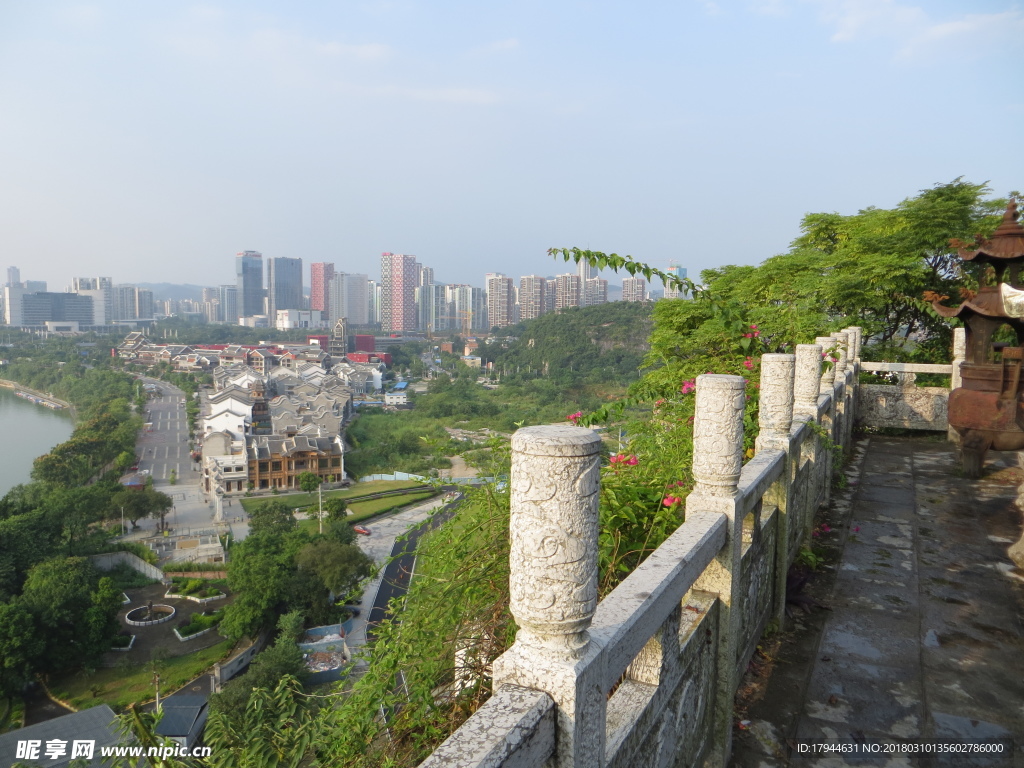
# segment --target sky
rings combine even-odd
[[[442,281],[482,285],[484,272],[549,275],[568,270],[546,250],[572,246],[625,254],[663,269],[678,262],[693,276],[711,266],[757,263],[788,248],[805,213],[893,206],[921,190],[959,177],[989,184],[995,196],[1024,188],[1020,143],[1024,96],[1019,74],[1024,37],[1024,3],[1002,0],[676,0],[672,2],[384,0],[287,3],[256,0],[212,3],[64,2],[0,0],[0,267],[19,266],[23,280],[47,280],[50,290],[63,290],[74,276],[112,276],[115,282],[233,283],[235,253],[245,250],[303,259],[307,285],[310,263],[322,261],[377,279],[382,250],[413,254]]]

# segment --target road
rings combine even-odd
[[[146,426],[137,444],[138,454],[141,458],[139,469],[150,472],[156,485],[162,482],[169,483],[172,472],[176,472],[179,485],[199,484],[198,465],[191,461],[189,447],[189,434],[185,409],[185,393],[169,383],[154,379],[142,377],[141,382],[159,387],[162,393],[160,397],[150,399],[146,406],[144,414]]]

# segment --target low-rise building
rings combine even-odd
[[[250,437],[247,441],[248,476],[255,490],[276,489],[295,489],[299,487],[297,477],[304,472],[311,472],[320,476],[322,482],[344,477],[344,448],[340,434],[333,437],[318,437],[303,435],[288,437],[271,435]]]

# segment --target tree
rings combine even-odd
[[[11,603],[0,603],[0,699],[20,693],[25,684],[31,679],[37,661],[44,649],[44,642],[37,632],[32,614],[16,601]]]
[[[297,562],[299,569],[306,569],[315,573],[327,591],[340,595],[349,592],[364,578],[370,574],[373,562],[358,546],[327,539],[322,539],[308,544],[298,553]]]
[[[298,475],[297,480],[301,489],[307,493],[313,493],[319,488],[321,481],[319,476],[314,473],[306,471]]]
[[[290,508],[284,503],[280,501],[268,501],[256,506],[250,514],[250,536],[266,534],[280,535],[293,531],[296,527],[296,521]]]
[[[328,519],[334,521],[344,521],[348,513],[348,507],[345,499],[337,497],[330,497],[324,504],[324,509],[327,514]]]
[[[26,579],[20,603],[33,617],[45,643],[45,659],[48,668],[60,670],[71,668],[79,664],[95,661],[109,646],[117,627],[114,618],[121,605],[119,595],[108,577],[101,578],[88,559],[79,557],[52,558],[33,566]]]

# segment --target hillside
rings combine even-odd
[[[506,348],[497,348],[495,343],[480,351],[485,360],[494,361],[496,371],[505,376],[546,376],[568,383],[626,383],[636,379],[648,346],[653,305],[645,303],[615,302],[586,308],[568,308],[506,329],[510,339]]]

